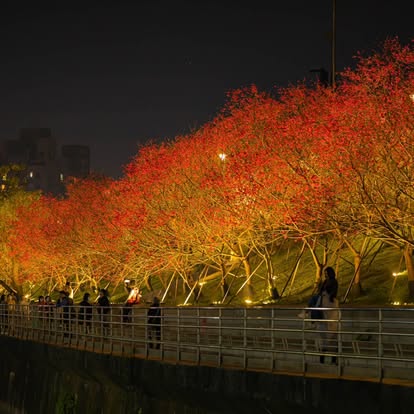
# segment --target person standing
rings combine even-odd
[[[83,331],[88,335],[91,331],[92,309],[92,305],[89,301],[90,295],[89,293],[85,293],[83,297],[83,299],[79,304],[78,322],[80,326],[84,328]]]
[[[141,300],[141,295],[139,289],[136,287],[129,289],[129,294],[122,311],[123,315],[123,321],[124,323],[128,323],[132,321],[132,306],[140,304]]]
[[[162,316],[161,315],[160,302],[158,297],[154,297],[151,305],[147,312],[148,334],[149,347],[154,348],[155,343],[155,349],[160,349],[161,333],[161,320]]]
[[[108,296],[108,294],[106,289],[100,289],[99,294],[99,296],[97,302],[98,307],[97,308],[98,313],[101,324],[101,333],[104,335],[109,334],[110,328],[109,324],[110,312],[110,302]]]
[[[327,267],[324,272],[325,274],[325,279],[321,286],[320,291],[321,302],[319,307],[324,308],[323,313],[323,320],[318,323],[318,327],[321,332],[322,342],[322,352],[329,352],[337,354],[337,336],[339,313],[339,302],[337,298],[338,290],[338,284],[334,269],[331,267]],[[337,364],[337,355],[332,355],[332,363]],[[320,362],[325,363],[325,355],[320,355]]]
[[[56,305],[57,311],[61,313],[62,322],[62,326],[64,331],[69,331],[70,329],[70,319],[69,321],[70,313],[70,309],[71,303],[70,305],[69,297],[66,291],[63,290],[59,292],[60,295],[58,301],[57,299]],[[67,334],[64,335],[67,336]]]
[[[329,292],[329,298],[331,302],[335,299],[337,298],[338,290],[338,282],[336,278],[335,270],[331,267],[327,267],[324,272],[325,276],[325,279],[322,283],[320,290],[321,294],[324,291]]]

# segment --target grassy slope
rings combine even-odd
[[[363,294],[356,298],[351,291],[345,303],[359,305],[385,305],[396,301],[404,304],[407,291],[407,276],[399,276],[395,279],[392,274],[404,269],[404,263],[400,270],[401,251],[389,246],[384,246],[377,248],[363,261],[361,269],[361,285],[363,289]],[[264,278],[259,276],[253,278],[254,293],[253,304],[272,303],[283,305],[305,305],[312,293],[315,275],[315,266],[310,253],[305,253],[301,258],[295,278],[293,279],[292,272],[298,256],[298,248],[293,248],[288,252],[276,254],[273,260],[276,277],[276,285],[280,295],[283,291],[282,299],[270,302]],[[354,274],[353,259],[348,250],[342,250],[339,262],[338,272],[339,292],[339,298],[342,303]],[[218,281],[210,281],[203,289],[204,294],[199,301],[199,305],[209,305],[214,298],[219,298]],[[230,280],[232,295],[237,291],[245,279],[241,276]],[[230,300],[230,304],[236,306],[245,304],[243,295],[239,295]],[[186,296],[180,295],[177,303],[183,303]],[[257,274],[264,274],[264,268],[258,268],[262,270]],[[327,263],[334,267],[334,263]]]
[[[293,245],[290,249],[284,248],[277,252],[273,258],[274,272],[276,277],[275,281],[279,294],[284,293],[279,300],[271,301],[267,289],[265,278],[266,270],[263,265],[252,260],[252,271],[258,268],[252,279],[252,284],[254,291],[252,298],[255,305],[267,304],[288,305],[306,305],[313,289],[315,274],[315,265],[309,252],[305,252],[300,260],[297,273],[293,279],[292,274],[299,254],[300,246]],[[346,303],[352,305],[387,305],[393,302],[405,303],[407,292],[407,275],[402,275],[395,278],[392,273],[404,270],[404,262],[400,266],[401,256],[401,251],[389,246],[383,246],[382,248],[373,250],[363,263],[361,269],[361,284],[364,292],[361,296],[355,297],[350,294],[347,298]],[[340,253],[338,272],[337,276],[339,284],[339,298],[342,303],[354,273],[352,254],[345,248]],[[236,295],[245,279],[241,265],[234,277],[229,277],[230,293],[224,304],[232,306],[246,306],[244,291]],[[218,277],[204,285],[197,305],[206,306],[220,300],[221,295]],[[182,282],[173,283],[169,294],[164,301],[165,305],[178,305],[184,303],[189,293],[182,293]],[[109,290],[112,303],[124,303],[127,294],[121,285],[117,289]],[[162,288],[160,282],[155,279],[152,287],[159,292]],[[78,291],[74,303],[79,303],[82,299],[83,291]],[[143,290],[145,300],[150,301],[153,293]],[[327,263],[335,268],[336,263],[332,260]],[[187,304],[196,304],[192,296]]]

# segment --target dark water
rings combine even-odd
[[[97,402],[97,407],[86,412],[82,410],[77,409],[76,404],[69,403],[65,404],[60,403],[54,408],[50,407],[47,412],[41,411],[40,407],[36,407],[32,406],[26,409],[22,409],[11,407],[6,403],[0,401],[0,414],[35,414],[39,413],[48,414],[96,414],[170,414],[271,414],[300,414],[317,412],[312,410],[297,407],[282,405],[277,408],[272,408],[267,406],[266,402],[257,402],[249,404],[245,402],[243,403],[238,400],[224,400],[219,396],[213,396],[210,402],[201,406],[195,401],[183,401],[167,400],[163,401],[150,399],[142,402],[142,407],[136,408],[119,407],[119,411],[112,410],[108,411]]]
[[[123,358],[107,354],[97,354],[0,337],[0,347],[2,354],[0,361],[0,414],[269,414],[310,414],[317,412],[291,402],[309,401],[304,396],[304,383],[302,378],[232,370],[222,370],[208,367],[186,366],[171,364],[161,364],[155,361]],[[318,414],[323,414],[323,410],[319,407]]]

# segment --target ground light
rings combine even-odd
[[[392,287],[390,293],[390,300],[392,297],[392,295],[396,285],[397,281],[399,277],[407,274],[407,270],[403,270],[405,271],[395,272],[392,273],[393,281]],[[398,301],[392,301],[391,299],[391,304],[395,306],[397,306],[401,305],[401,302],[397,300]]]
[[[244,295],[245,297],[244,302],[248,305],[253,303],[254,294],[255,294],[253,287],[249,284],[244,287]]]

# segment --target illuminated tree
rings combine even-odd
[[[382,50],[366,58],[362,58],[356,71],[344,73],[347,83],[345,92],[353,95],[354,99],[364,104],[358,116],[365,115],[365,122],[371,126],[371,132],[365,135],[365,139],[371,145],[371,155],[352,165],[358,174],[359,200],[365,219],[358,218],[361,230],[372,237],[403,249],[408,276],[409,299],[414,300],[414,271],[412,257],[414,242],[413,234],[414,212],[412,208],[414,175],[413,165],[414,147],[414,103],[412,97],[414,86],[414,52],[411,46],[401,46],[396,39],[385,41]]]
[[[21,165],[5,165],[0,167],[0,229],[0,278],[4,287],[17,293],[20,298],[23,294],[23,286],[19,278],[19,264],[14,255],[14,247],[12,241],[12,231],[17,215],[18,210],[22,208],[28,209],[32,201],[38,198],[39,194],[35,193],[28,193],[24,191],[21,174],[24,169]]]

